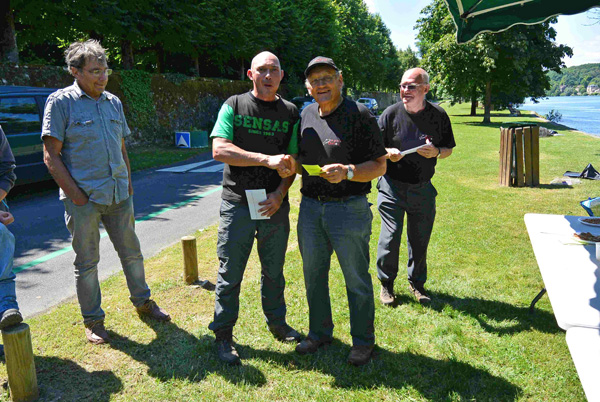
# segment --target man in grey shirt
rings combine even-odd
[[[73,85],[57,91],[49,96],[45,108],[42,131],[44,146],[44,161],[60,188],[60,199],[64,202],[66,226],[72,235],[72,245],[76,255],[74,262],[77,294],[84,321],[86,337],[91,343],[100,344],[110,340],[104,326],[105,314],[101,307],[101,297],[97,269],[99,258],[99,224],[102,222],[120,258],[130,293],[130,299],[140,314],[161,321],[169,321],[171,317],[150,298],[150,291],[145,280],[143,258],[134,226],[131,174],[124,138],[131,133],[125,119],[122,104],[118,98],[105,90],[111,70],[107,66],[106,53],[97,40],[89,40],[85,42],[74,42],[65,52],[65,59],[70,72],[76,79]]]

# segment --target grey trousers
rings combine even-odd
[[[268,220],[251,220],[249,209],[246,204],[222,200],[218,233],[217,252],[219,260],[219,268],[215,294],[215,305],[214,318],[208,328],[213,331],[228,330],[234,327],[239,315],[239,297],[243,275],[256,237],[257,241],[257,250],[261,265],[261,298],[263,311],[268,325],[284,325],[286,315],[286,306],[284,297],[285,281],[283,271],[290,228],[289,219],[289,202],[285,200],[278,211]]]
[[[407,267],[408,279],[411,284],[421,286],[427,281],[427,250],[432,231],[436,213],[436,201],[437,192],[430,181],[424,183],[414,184],[403,183],[389,179],[386,175],[378,181],[377,187],[379,191],[378,198],[378,207],[381,218],[381,230],[378,245],[377,261],[378,279],[383,283],[393,282],[397,276],[399,265],[399,251],[405,215],[407,219],[407,238],[408,256]]]
[[[76,254],[75,263],[76,291],[85,325],[97,320],[104,319],[105,314],[101,307],[101,297],[97,267],[99,260],[99,243],[100,239],[99,226],[102,222],[120,258],[130,293],[130,299],[137,308],[150,298],[150,291],[146,283],[143,259],[138,238],[135,232],[135,222],[133,208],[133,199],[130,197],[118,204],[104,205],[89,202],[83,206],[77,206],[69,199],[64,199],[66,225],[72,236],[72,245]]]

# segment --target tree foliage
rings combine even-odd
[[[91,38],[99,39],[108,52],[113,68],[136,69],[152,72],[168,72],[237,79],[244,78],[252,57],[260,51],[269,50],[280,56],[288,84],[303,88],[303,72],[309,60],[317,55],[332,56],[343,71],[346,84],[358,90],[393,90],[397,88],[401,63],[390,37],[390,32],[378,15],[370,14],[363,0],[147,0],[143,2],[131,0],[72,0],[58,1],[36,0],[12,0],[10,7],[14,15],[20,54],[29,62],[62,65],[62,51],[72,41]]]
[[[568,46],[555,44],[556,31],[550,27],[550,22],[528,26],[516,26],[497,34],[483,33],[467,44],[457,45],[454,36],[454,26],[443,0],[435,0],[422,10],[423,17],[418,20],[418,46],[423,56],[423,64],[430,73],[434,87],[449,97],[452,101],[469,100],[474,104],[479,100],[483,99],[485,107],[484,122],[490,122],[490,112],[492,104],[499,108],[512,103],[522,103],[526,97],[538,98],[544,96],[549,87],[549,82],[546,74],[548,70],[559,71],[564,65],[561,59],[566,55],[571,56],[573,51]]]
[[[578,95],[587,95],[586,91],[588,86],[593,85],[600,87],[600,63],[593,63],[565,68],[559,73],[552,71],[548,73],[548,75],[550,82],[550,89],[547,93],[548,96]],[[581,87],[584,89],[578,93],[576,89]]]

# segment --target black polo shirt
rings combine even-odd
[[[316,165],[322,166],[335,163],[348,164],[358,164],[381,157],[386,153],[376,119],[365,106],[344,98],[339,107],[332,113],[324,117],[319,116],[319,105],[315,103],[305,108],[301,117],[300,131],[298,137],[299,162],[303,164]],[[334,184],[318,176],[310,176],[303,168],[301,192],[305,195],[314,198],[318,196],[341,197],[366,194],[370,192],[371,186],[370,182],[363,183],[346,180]]]

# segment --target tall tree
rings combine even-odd
[[[19,60],[15,32],[14,18],[10,0],[0,1],[0,27],[2,28],[0,32],[0,62],[7,62],[17,64]]]
[[[452,100],[470,99],[473,105],[480,98],[484,98],[484,122],[489,123],[492,103],[500,107],[513,103],[522,103],[526,97],[538,98],[544,96],[549,86],[549,81],[545,71],[551,70],[559,72],[564,63],[560,60],[566,55],[572,55],[572,51],[569,47],[555,44],[556,31],[547,22],[530,26],[517,26],[497,34],[483,33],[467,44],[457,45],[454,38],[454,27],[443,0],[435,0],[422,10],[423,17],[416,22],[419,29],[418,45],[423,57],[423,64],[434,78],[435,82]]]

